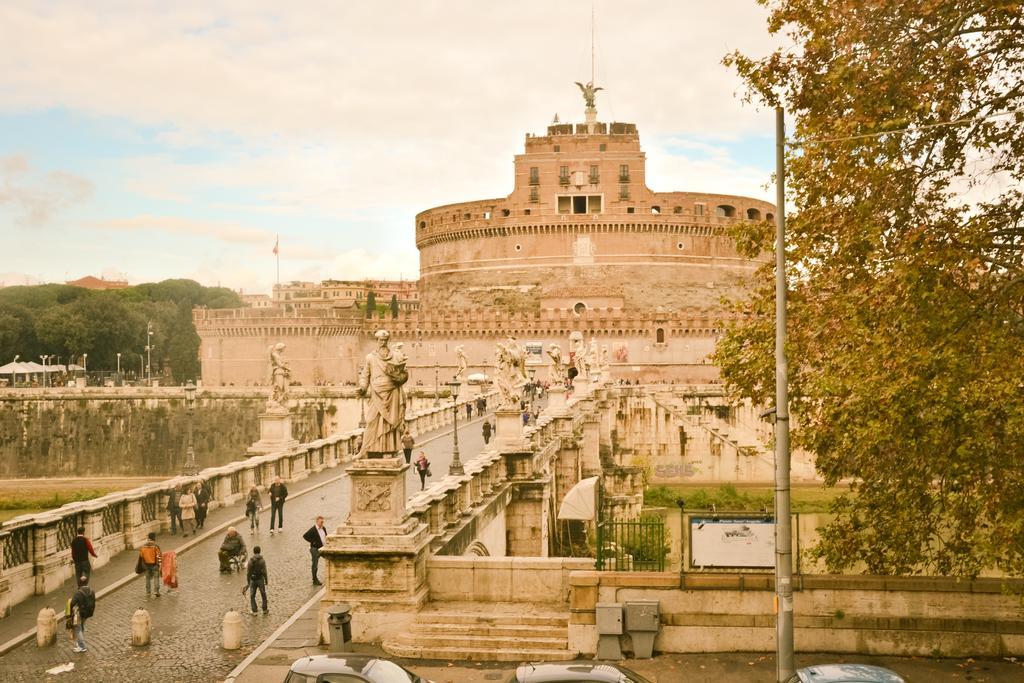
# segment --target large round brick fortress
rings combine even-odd
[[[723,295],[733,295],[757,264],[740,256],[726,230],[732,221],[773,219],[773,204],[736,195],[683,192],[653,192],[646,186],[645,155],[634,123],[597,123],[595,110],[587,110],[588,123],[550,125],[545,136],[526,135],[525,152],[515,157],[514,189],[507,197],[450,204],[423,211],[415,217],[416,241],[420,254],[420,297],[424,310],[460,309],[493,306],[516,310],[613,308],[630,311],[716,308]]]

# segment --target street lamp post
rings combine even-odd
[[[434,399],[433,406],[437,408],[440,404],[439,397],[439,391],[438,376],[439,366],[438,361],[435,360],[435,384]]]
[[[43,372],[43,387],[45,388],[47,385],[47,360],[52,356],[46,355],[41,355],[40,357],[42,361],[44,369]]]
[[[146,376],[147,384],[151,384],[151,353],[152,345],[151,338],[153,334],[153,325],[150,320],[147,324],[147,344],[145,348],[146,354]]]
[[[360,392],[360,419],[358,425],[359,429],[364,429],[366,427],[365,410],[365,394],[362,392]],[[362,366],[360,366],[358,374],[362,377]]]
[[[83,371],[83,378],[85,382],[85,385],[88,385],[87,368],[87,353],[82,353]]]
[[[449,475],[461,476],[465,474],[465,470],[463,465],[460,460],[458,441],[458,408],[457,401],[459,390],[461,384],[457,379],[453,378],[453,380],[445,384],[450,388],[453,405],[453,438],[454,436],[452,459],[449,469]]]
[[[118,377],[120,377],[121,371],[121,367],[120,363],[122,354],[119,351],[116,355],[117,361],[117,373]]]
[[[193,418],[195,406],[197,388],[190,379],[184,387],[185,397],[185,402],[187,421],[187,445],[186,460],[182,472],[185,476],[194,476],[199,472],[195,460],[193,430]]]
[[[16,387],[16,369],[12,366],[17,363],[20,357],[20,354],[16,354],[12,362],[11,383],[12,388]]]

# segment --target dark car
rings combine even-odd
[[[636,673],[618,665],[595,662],[569,662],[565,663],[543,663],[523,665],[517,668],[516,672],[508,683],[565,683],[576,682],[599,683],[650,683],[650,681]]]
[[[830,664],[813,666],[800,669],[791,677],[787,683],[906,683],[904,678],[889,669],[872,665],[858,664]]]
[[[427,680],[392,662],[369,655],[364,655],[344,653],[303,657],[292,664],[284,683],[431,683]]]

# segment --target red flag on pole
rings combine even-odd
[[[278,236],[275,241],[275,245],[273,249],[273,254],[278,255],[279,253],[279,236]]]

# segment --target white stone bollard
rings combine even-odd
[[[51,607],[46,607],[40,610],[37,619],[37,644],[40,648],[54,645],[56,641],[56,627],[57,623],[55,611]]]
[[[140,608],[134,612],[131,621],[132,645],[138,647],[149,645],[151,640],[151,619],[147,610]]]
[[[241,615],[236,610],[230,610],[225,615],[223,619],[223,648],[227,650],[236,650],[241,647],[242,627]]]

